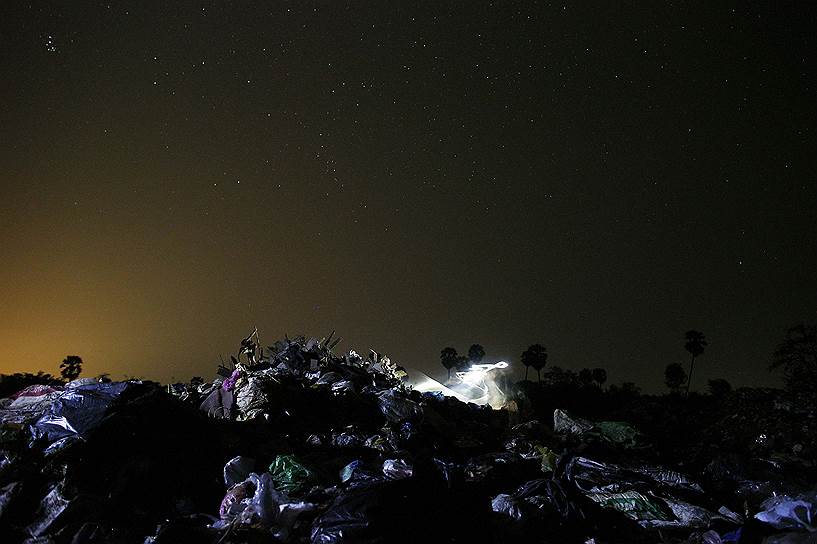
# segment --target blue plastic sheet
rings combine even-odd
[[[85,439],[86,433],[96,427],[104,418],[108,409],[117,397],[131,385],[129,382],[114,382],[108,383],[96,382],[91,384],[84,384],[66,389],[62,395],[55,399],[49,408],[32,427],[32,433],[35,439],[43,439],[48,445],[69,436],[78,436]]]

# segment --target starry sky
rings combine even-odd
[[[343,349],[384,351],[402,364],[442,376],[438,352],[449,344],[464,353],[472,342],[484,344],[489,359],[516,362],[529,343],[546,345],[550,364],[569,368],[606,367],[610,382],[635,381],[648,390],[660,390],[666,364],[688,361],[682,338],[689,328],[703,330],[711,344],[696,366],[696,385],[720,376],[737,385],[778,384],[765,367],[787,326],[817,318],[817,233],[815,35],[817,8],[810,2],[444,2],[16,2],[0,2],[0,372],[57,370],[65,354],[83,356],[86,375],[138,376],[166,381],[213,375],[220,354],[228,355],[256,325],[264,343],[296,333],[321,336],[337,328]]]

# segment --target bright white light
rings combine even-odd
[[[489,372],[495,369],[503,369],[509,366],[507,362],[501,361],[493,364],[477,364],[473,365],[466,371],[461,371],[456,373],[457,378],[461,381],[461,384],[466,386],[478,394],[471,393],[470,401],[479,404],[485,404],[489,402],[489,398],[496,397],[497,392],[500,399],[505,396],[497,388],[497,386],[489,375]],[[492,386],[495,392],[490,391]]]

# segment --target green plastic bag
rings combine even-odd
[[[670,521],[672,517],[665,513],[659,505],[649,498],[635,491],[628,491],[621,493],[610,493],[604,492],[592,493],[588,493],[587,497],[606,508],[611,508],[621,512],[631,519],[638,521],[647,520],[653,520]]]
[[[314,479],[314,475],[312,471],[298,461],[294,455],[278,455],[271,464],[268,470],[270,473],[275,484],[276,489],[289,493],[303,489],[308,483]]]
[[[626,446],[635,446],[640,436],[640,432],[626,422],[606,421],[600,421],[595,424],[596,428],[604,438],[614,443]]]

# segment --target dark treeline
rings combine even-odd
[[[789,328],[769,360],[768,371],[782,371],[786,389],[793,392],[817,393],[817,325],[801,323]],[[583,387],[592,386],[602,388],[608,377],[606,368],[584,368],[578,371],[552,366],[544,374],[544,382],[542,372],[548,365],[548,352],[545,346],[537,343],[530,346],[520,354],[519,361],[525,368],[525,381],[527,381],[531,367],[537,374],[537,382],[547,385],[570,383]],[[687,371],[681,363],[669,363],[664,369],[664,382],[671,394],[676,395],[682,392],[689,396],[696,359],[704,354],[708,342],[703,332],[689,329],[684,336],[683,347],[691,357]],[[472,365],[480,363],[486,355],[484,348],[479,344],[473,344],[469,349],[468,356],[460,356],[454,347],[445,347],[440,354],[441,363],[451,378],[451,369],[466,370]],[[707,389],[714,396],[722,396],[732,390],[731,384],[724,378],[708,380]],[[610,386],[612,392],[620,389],[632,392],[640,392],[640,388],[632,381]]]

